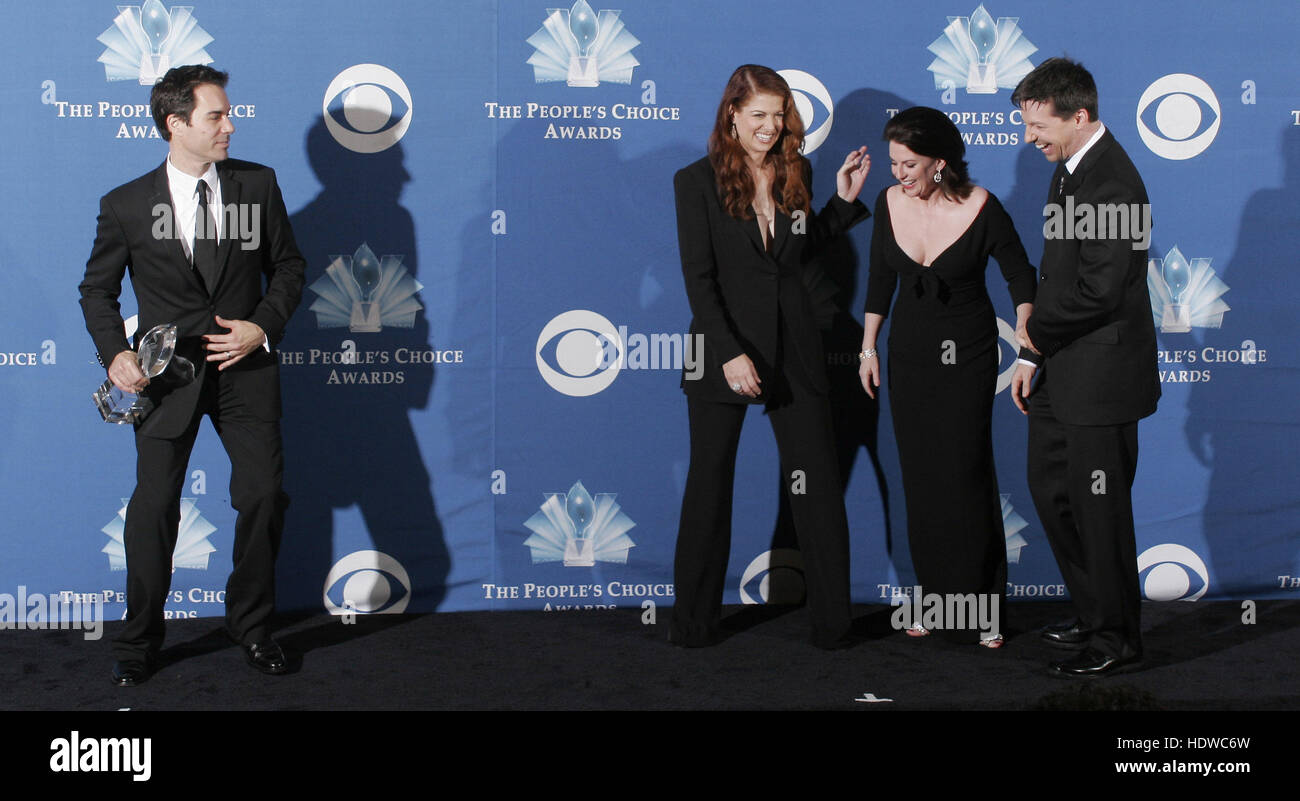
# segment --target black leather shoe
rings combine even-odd
[[[126,660],[115,662],[112,669],[112,682],[119,687],[132,687],[144,683],[150,676],[150,670],[146,661],[140,660]]]
[[[284,653],[279,644],[272,639],[268,638],[262,642],[242,645],[242,649],[250,665],[261,672],[270,675],[279,675],[288,672],[288,664]]]
[[[1091,630],[1084,626],[1081,620],[1075,619],[1070,621],[1049,625],[1042,630],[1041,637],[1052,644],[1067,647],[1079,647],[1087,644],[1091,636]]]
[[[1122,667],[1140,662],[1141,657],[1140,653],[1124,657],[1109,656],[1091,647],[1087,647],[1072,659],[1051,665],[1051,670],[1057,674],[1074,677],[1091,677],[1105,675],[1116,672]]]

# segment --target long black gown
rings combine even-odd
[[[997,259],[1015,305],[1033,301],[1036,276],[1009,216],[991,192],[970,227],[926,268],[912,260],[896,243],[885,190],[877,198],[865,312],[888,316],[890,300],[898,289],[885,358],[893,422],[903,478],[910,546],[914,569],[924,594],[988,593],[1004,602],[1006,575],[1005,539],[992,447],[991,420],[999,358],[997,322],[984,279],[989,257]],[[973,621],[957,636],[973,640],[978,627]]]

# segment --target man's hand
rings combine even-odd
[[[117,387],[124,392],[133,394],[138,393],[148,385],[149,381],[140,368],[136,352],[129,350],[120,351],[108,367],[108,376]]]
[[[229,329],[229,333],[216,335],[204,335],[204,346],[208,353],[206,360],[210,362],[220,362],[218,369],[224,370],[243,359],[247,354],[262,346],[266,339],[265,333],[257,324],[241,320],[228,320],[216,315],[215,320],[222,327]]]
[[[1024,414],[1028,415],[1027,401],[1030,394],[1033,378],[1036,372],[1036,368],[1025,364],[1017,364],[1010,385],[1012,399],[1018,409]]]

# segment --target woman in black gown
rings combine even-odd
[[[801,491],[788,492],[804,568],[814,644],[832,649],[847,643],[850,625],[848,528],[834,445],[818,313],[808,286],[818,284],[809,258],[820,243],[869,215],[857,196],[870,168],[865,146],[847,154],[836,175],[837,191],[820,213],[811,214],[811,168],[800,154],[804,132],[788,84],[770,68],[747,64],[734,71],[719,105],[706,157],[678,171],[674,178],[679,244],[686,292],[692,311],[691,335],[703,344],[703,369],[686,371],[682,384],[687,396],[691,452],[676,548],[674,575],[676,597],[669,632],[671,642],[685,646],[711,645],[719,634],[722,597],[730,546],[732,497],[739,435],[750,403],[763,405],[777,439],[783,477],[800,481]]]
[[[876,202],[860,373],[865,390],[873,397],[881,381],[876,339],[897,288],[888,348],[891,410],[902,471],[912,562],[923,593],[947,596],[973,594],[995,599],[1000,609],[1005,597],[1006,563],[1004,532],[992,450],[991,418],[999,358],[997,321],[984,281],[989,256],[997,259],[1017,311],[1017,328],[1022,330],[1032,308],[1036,277],[1010,219],[994,195],[970,183],[960,133],[945,113],[919,106],[900,112],[885,126],[893,175],[900,182],[881,192]],[[942,626],[974,641],[978,623],[948,620]],[[988,631],[978,634],[985,647],[1000,647],[1000,632]],[[922,637],[930,631],[917,621],[907,633]]]

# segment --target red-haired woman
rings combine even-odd
[[[816,286],[821,272],[808,263],[817,245],[870,215],[857,198],[871,165],[865,147],[848,153],[837,174],[837,193],[819,214],[810,214],[811,166],[801,154],[805,131],[786,80],[767,67],[745,65],[736,70],[726,87],[708,143],[708,156],[680,170],[674,177],[679,244],[686,290],[693,316],[690,332],[702,346],[702,364],[684,374],[682,385],[688,400],[691,454],[675,554],[675,604],[669,631],[670,642],[685,646],[711,645],[719,635],[722,597],[729,551],[735,461],[741,427],[750,404],[763,404],[775,434],[802,557],[815,645],[831,648],[847,644],[850,627],[848,530],[827,397],[828,387],[817,313],[809,287]]]

